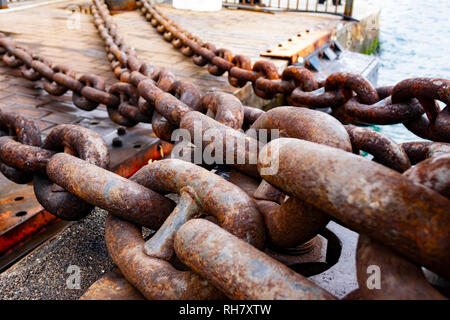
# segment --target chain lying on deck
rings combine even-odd
[[[249,57],[238,55],[234,56],[230,50],[224,48],[216,49],[213,44],[204,42],[183,29],[172,21],[157,8],[152,0],[140,0],[138,4],[146,18],[157,31],[163,35],[164,39],[180,50],[187,57],[193,56],[193,62],[200,66],[208,65],[208,70],[212,75],[221,76],[227,71],[229,82],[232,86],[241,87],[248,82],[252,83],[255,93],[262,98],[269,99],[280,93],[285,94],[290,105],[312,108],[332,108],[334,115],[343,121],[356,125],[373,124],[388,124],[403,123],[407,128],[420,137],[437,141],[450,141],[450,106],[441,111],[433,100],[437,99],[448,105],[450,98],[444,94],[449,85],[448,80],[440,79],[408,79],[394,87],[389,87],[374,89],[369,82],[358,75],[346,73],[336,73],[331,75],[323,82],[317,82],[311,72],[302,67],[288,66],[280,75],[275,65],[268,61],[260,60],[252,64]],[[428,118],[422,117],[424,109]],[[420,101],[421,107],[417,101],[411,98],[416,98]]]
[[[190,132],[195,147],[210,150],[216,157],[224,148],[222,164],[230,153],[233,160],[229,181],[196,164],[176,159],[167,159],[147,164],[129,180],[108,171],[109,155],[103,139],[88,129],[73,125],[61,125],[54,128],[43,142],[38,127],[34,121],[17,114],[0,110],[0,169],[5,176],[20,184],[34,180],[36,197],[47,210],[64,219],[79,220],[97,206],[110,212],[106,225],[106,242],[110,255],[126,279],[145,297],[151,299],[334,299],[331,294],[265,253],[265,249],[281,250],[295,248],[305,251],[311,250],[316,236],[332,218],[361,234],[357,252],[357,272],[361,296],[373,298],[426,298],[443,298],[426,280],[420,270],[421,265],[445,277],[449,277],[450,250],[449,215],[450,199],[450,144],[437,142],[412,142],[399,145],[385,136],[370,129],[345,125],[330,114],[302,107],[279,107],[264,113],[245,107],[233,96],[223,93],[209,93],[202,96],[197,89],[168,89],[185,87],[170,74],[138,61],[120,38],[103,2],[95,0],[93,10],[95,23],[105,43],[115,74],[122,80],[106,91],[100,78],[90,75],[78,78],[69,70],[55,66],[4,37],[0,37],[0,53],[4,62],[12,67],[20,67],[24,76],[32,80],[43,78],[45,90],[52,94],[62,94],[69,89],[73,91],[74,102],[90,110],[105,103],[113,120],[125,126],[156,118],[170,127],[156,132],[163,140],[176,127]],[[325,83],[324,104],[333,104],[338,95],[357,96],[338,104],[388,123],[408,122],[427,132],[433,141],[448,141],[448,106],[441,112],[435,100],[448,104],[450,91],[448,79],[411,79],[400,82],[393,88],[374,89],[362,76],[338,73],[330,76]],[[366,290],[367,267],[375,260],[383,270],[382,285],[386,290]],[[278,129],[282,136],[265,144],[250,132]],[[158,231],[145,242],[138,226],[145,226]],[[368,105],[381,97],[394,102],[374,109]],[[361,157],[360,150],[372,153],[374,161]],[[179,194],[176,205],[166,194]],[[275,163],[279,165],[275,173],[266,171]],[[399,109],[398,115],[390,116],[395,104]],[[428,119],[417,120],[426,111]],[[407,285],[398,274],[409,279]],[[194,139],[200,129],[200,139]]]

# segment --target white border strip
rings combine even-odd
[[[48,1],[36,3],[28,5],[21,6],[12,8],[4,9],[0,9],[0,14],[5,13],[17,11],[24,10],[32,8],[46,5],[51,4],[62,2],[66,2],[68,0],[50,0],[52,1]]]

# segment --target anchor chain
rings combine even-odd
[[[213,154],[232,155],[231,172],[228,180],[204,168],[212,164],[204,162],[196,164],[176,159],[167,159],[149,163],[128,179],[108,171],[109,154],[102,137],[90,130],[76,125],[58,125],[42,141],[40,129],[34,121],[13,112],[0,111],[0,169],[5,176],[18,183],[33,182],[37,199],[48,211],[65,220],[80,220],[97,206],[110,212],[106,221],[105,240],[111,257],[127,280],[147,299],[336,299],[333,295],[267,254],[266,249],[289,249],[293,247],[309,252],[315,244],[315,238],[332,218],[361,234],[356,254],[358,282],[363,283],[364,267],[374,259],[390,271],[400,268],[426,297],[442,298],[422,277],[419,268],[423,266],[445,277],[449,277],[450,176],[449,115],[449,80],[423,78],[407,79],[391,87],[374,88],[363,76],[346,73],[333,73],[322,83],[318,83],[307,69],[296,67],[286,68],[280,76],[270,63],[258,62],[251,66],[245,57],[234,57],[225,49],[217,50],[184,32],[165,18],[150,1],[141,0],[141,9],[158,31],[199,65],[207,65],[210,73],[220,75],[228,70],[231,82],[239,86],[251,81],[257,94],[266,98],[284,92],[294,106],[283,106],[265,112],[243,105],[234,96],[217,92],[204,94],[190,83],[179,81],[170,72],[140,61],[120,36],[103,1],[95,0],[92,9],[95,24],[104,42],[113,72],[121,80],[107,90],[102,79],[92,74],[77,77],[69,68],[56,65],[18,45],[12,39],[0,34],[0,53],[3,62],[13,68],[20,68],[22,76],[33,81],[42,79],[46,92],[59,96],[71,89],[74,104],[85,110],[93,110],[100,104],[105,105],[111,120],[125,126],[133,126],[140,122],[151,123],[159,137],[169,139],[174,128],[186,129],[194,138],[200,124],[201,139],[191,139],[195,147],[208,148]],[[403,123],[408,129],[433,141],[398,144],[381,134],[369,129],[347,125]],[[401,278],[394,272],[389,272],[385,281],[393,285],[373,298],[402,298],[414,296],[409,289],[399,290]],[[276,130],[281,134],[264,141],[254,134],[266,130]],[[144,240],[140,229],[143,225],[156,231],[150,239]],[[360,156],[360,150],[373,154],[373,161]],[[332,114],[311,109],[331,106]],[[275,163],[279,170],[270,174],[265,170]],[[179,194],[176,203],[165,196],[171,193]],[[217,134],[214,138],[206,134],[210,128]],[[360,294],[369,298],[372,293],[361,290]],[[448,105],[442,111],[437,100]]]
[[[450,124],[449,90],[450,82],[444,79],[432,79],[424,78],[408,79],[399,83],[394,87],[383,87],[375,89],[370,83],[360,75],[342,72],[331,74],[324,82],[318,82],[310,71],[304,68],[295,66],[287,66],[280,75],[274,64],[269,61],[263,60],[255,62],[252,67],[250,58],[240,55],[233,56],[230,50],[222,48],[217,50],[213,44],[204,42],[197,37],[184,30],[170,19],[159,9],[152,0],[141,0],[137,3],[145,17],[158,32],[164,35],[164,39],[170,42],[186,56],[193,56],[193,62],[200,66],[208,65],[208,70],[211,74],[220,76],[224,73],[228,72],[229,83],[234,86],[243,87],[247,82],[251,82],[256,95],[265,99],[271,99],[277,94],[284,94],[289,104],[293,106],[301,106],[311,108],[332,108],[333,114],[343,122],[358,125],[403,123],[405,127],[418,136],[435,141],[450,142],[449,124]],[[442,111],[434,101],[436,99],[442,101],[446,106]],[[422,113],[426,113],[427,118],[422,117]]]

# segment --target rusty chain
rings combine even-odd
[[[141,11],[154,28],[186,56],[193,56],[193,62],[200,66],[208,65],[208,70],[211,74],[220,76],[228,72],[229,83],[234,86],[241,87],[248,82],[252,83],[256,95],[266,99],[271,99],[276,94],[285,94],[290,105],[312,108],[332,108],[334,115],[344,122],[357,125],[374,124],[389,124],[402,123],[415,134],[423,138],[437,141],[450,142],[450,134],[449,130],[450,116],[449,98],[446,94],[450,85],[449,80],[420,78],[403,80],[394,87],[383,87],[375,89],[366,79],[359,75],[341,72],[332,74],[323,82],[316,81],[312,73],[303,67],[287,66],[280,75],[275,65],[269,61],[262,60],[256,62],[252,65],[249,57],[238,55],[234,56],[230,50],[222,48],[217,50],[212,43],[205,43],[176,24],[157,8],[153,0],[140,0],[138,3]],[[434,99],[442,101],[447,106],[441,111]],[[425,111],[427,118],[421,117]]]
[[[23,76],[33,81],[43,79],[45,90],[54,96],[72,90],[74,104],[89,111],[104,103],[112,120],[123,125],[151,122],[159,136],[169,138],[172,130],[179,127],[194,133],[199,122],[202,126],[200,146],[216,148],[215,142],[202,134],[211,128],[235,140],[222,140],[221,147],[230,147],[235,160],[243,155],[244,163],[233,162],[229,181],[195,164],[174,159],[161,160],[145,166],[129,180],[108,171],[109,155],[102,138],[88,129],[73,125],[60,125],[54,128],[42,143],[39,127],[33,121],[17,114],[0,110],[0,169],[5,176],[19,183],[34,182],[36,196],[46,209],[63,219],[78,220],[97,206],[109,211],[105,238],[110,255],[125,277],[145,298],[156,299],[334,299],[332,295],[262,251],[265,247],[311,249],[314,238],[332,218],[361,234],[357,252],[358,281],[362,283],[366,264],[374,259],[392,272],[384,280],[389,290],[380,292],[378,298],[398,298],[413,297],[417,290],[401,287],[395,267],[410,275],[411,282],[425,297],[442,298],[429,284],[418,269],[422,265],[443,276],[449,277],[449,215],[450,161],[448,139],[448,106],[441,111],[435,100],[448,104],[449,81],[440,79],[407,79],[394,86],[375,89],[362,76],[340,73],[329,76],[320,90],[317,83],[311,90],[294,86],[289,98],[299,105],[313,108],[327,106],[333,108],[333,115],[301,107],[279,107],[264,113],[245,106],[232,96],[220,93],[202,94],[190,84],[179,82],[169,72],[140,62],[124,43],[103,2],[95,0],[93,10],[95,23],[103,40],[115,74],[121,81],[106,90],[102,79],[94,75],[85,75],[77,79],[73,72],[34,54],[4,36],[0,36],[0,53],[7,66],[21,68]],[[376,123],[388,124],[402,122],[409,129],[436,142],[414,142],[400,145],[374,130],[345,125],[340,122],[357,124]],[[251,136],[250,131],[278,129],[282,136],[265,145]],[[208,60],[206,50],[192,50],[198,64],[209,63],[213,72],[220,73],[223,69]],[[275,155],[279,156],[279,171],[272,176],[262,171],[273,162]],[[153,237],[145,242],[137,225],[157,230]],[[374,162],[359,156],[360,149],[374,155]],[[178,204],[164,196],[169,193],[179,193]],[[250,271],[256,261],[262,272],[256,276]],[[360,294],[370,298],[373,293],[361,290]],[[249,129],[246,134],[240,130],[245,123]],[[276,86],[287,88],[281,79]],[[234,141],[246,146],[238,149]],[[263,77],[258,83],[269,84]],[[258,163],[248,162],[254,156]],[[307,69],[294,69],[305,74]],[[158,27],[160,32],[171,30]],[[216,56],[229,55],[224,51]]]

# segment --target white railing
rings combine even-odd
[[[346,16],[351,17],[353,4],[353,0],[225,0],[222,4],[226,7],[234,7],[249,8],[257,6],[260,9],[270,11],[289,11],[306,12],[325,13]]]

